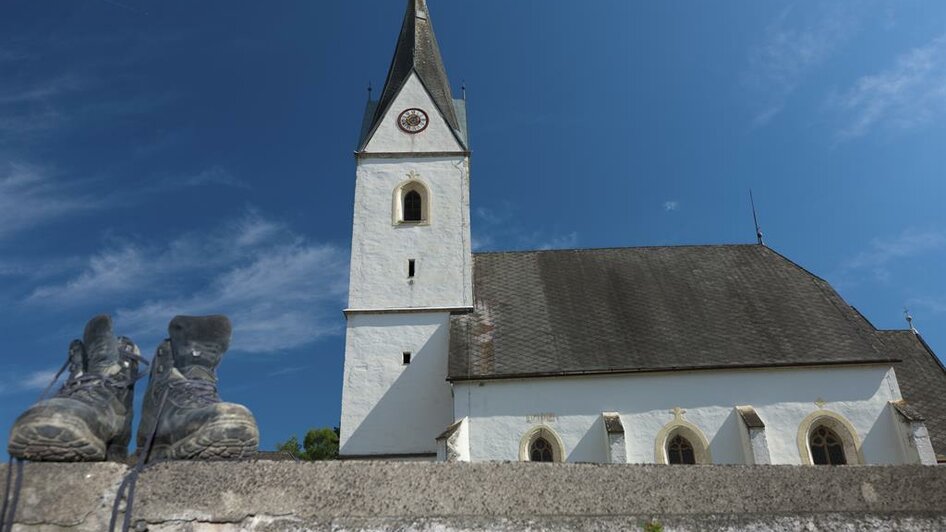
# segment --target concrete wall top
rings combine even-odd
[[[678,466],[500,463],[479,464],[366,462],[295,463],[291,462],[171,463],[150,466],[139,478],[132,521],[138,530],[238,530],[381,529],[396,527],[415,530],[516,529],[528,523],[532,529],[637,529],[655,517],[670,530],[745,528],[792,530],[807,526],[864,529],[893,528],[911,530],[943,529],[946,524],[946,468],[935,466]],[[105,530],[118,484],[127,469],[118,464],[27,464],[16,520],[19,530]],[[7,476],[3,465],[0,478]]]

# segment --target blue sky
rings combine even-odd
[[[264,449],[308,427],[338,425],[354,175],[354,150],[369,81],[381,89],[404,11],[402,0],[303,1],[5,0],[0,10],[0,425],[8,426],[36,397],[91,314],[108,312],[150,357],[175,313],[227,313],[235,322],[234,345],[220,368],[222,396],[249,406],[258,416]],[[452,85],[467,84],[473,150],[473,232],[477,249],[490,250],[753,242],[747,190],[753,187],[767,244],[829,281],[879,328],[904,328],[904,307],[935,351],[946,353],[946,6],[932,1],[682,2],[525,0],[429,1]]]

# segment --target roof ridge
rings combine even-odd
[[[622,250],[655,249],[674,249],[697,248],[710,248],[763,247],[756,243],[732,243],[730,244],[689,244],[667,245],[625,246],[594,247],[590,248],[568,248],[554,249],[520,250],[484,251],[473,252],[473,255],[504,254],[548,253],[565,252],[600,251]]]

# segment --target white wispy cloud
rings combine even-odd
[[[220,185],[229,186],[239,188],[250,188],[247,183],[239,179],[223,167],[219,166],[214,166],[195,175],[189,176],[182,180],[187,186]]]
[[[894,261],[912,257],[939,250],[946,249],[946,234],[938,231],[927,231],[905,230],[899,236],[873,239],[868,249],[847,260],[842,263],[842,271],[846,273],[858,272],[869,272],[878,280],[887,280],[890,275],[888,267]]]
[[[189,187],[210,186],[219,186],[246,189],[251,189],[249,183],[238,178],[221,165],[214,165],[195,173],[160,177],[156,181],[154,185],[140,189],[138,194],[147,197],[153,193]]]
[[[946,113],[946,35],[942,35],[921,46],[913,49],[899,56],[892,67],[877,73],[861,77],[847,90],[840,94],[832,95],[828,101],[829,106],[838,108],[845,116],[845,125],[838,132],[838,138],[845,139],[863,136],[877,126],[888,125],[898,128],[907,129],[926,124]]]
[[[663,207],[665,211],[669,212],[678,210],[680,206],[679,202],[675,200],[671,200],[664,202]]]
[[[765,38],[750,50],[748,70],[743,74],[743,82],[754,95],[755,109],[753,119],[754,125],[759,126],[766,124],[782,111],[787,101],[814,69],[820,66],[851,38],[858,25],[858,6],[852,6],[845,3],[822,2],[797,10],[792,6],[786,7],[765,30]]]
[[[474,232],[472,242],[473,251],[495,248],[506,249],[534,249],[541,250],[575,248],[579,242],[578,233],[573,231],[560,234],[556,231],[547,229],[530,231],[516,219],[516,209],[510,203],[501,203],[492,207],[478,207],[474,212],[476,222],[473,226]]]
[[[97,209],[104,206],[102,200],[77,193],[75,187],[55,178],[52,173],[39,167],[21,164],[9,163],[4,167],[0,167],[0,240],[17,232],[43,224],[75,213]]]
[[[536,249],[542,250],[563,249],[569,249],[577,247],[578,243],[578,236],[577,232],[572,232],[567,234],[553,237],[547,240],[538,243]]]
[[[19,86],[13,85],[7,85],[0,92],[0,106],[40,102],[69,93],[85,89],[88,84],[83,78],[67,74],[61,76]]]
[[[4,166],[0,163],[0,240],[21,232],[70,216],[99,210],[119,204],[127,206],[148,200],[154,191],[163,191],[196,186],[225,186],[248,189],[249,185],[220,166],[214,166],[197,173],[163,180],[158,186],[141,188],[117,187],[106,194],[94,196],[81,191],[87,181],[63,178],[56,172],[39,166],[21,163],[8,163]],[[134,259],[133,250],[123,250],[120,257],[126,261]],[[109,257],[101,257],[95,268],[107,268]],[[5,271],[0,263],[0,275]],[[123,269],[130,269],[127,263]]]
[[[941,298],[939,299],[931,297],[915,297],[907,300],[907,305],[910,307],[922,308],[935,313],[946,313],[946,298]]]
[[[14,369],[7,368],[3,373],[4,377],[0,378],[0,395],[7,395],[31,392],[33,393],[45,390],[50,384],[56,373],[58,368],[54,368],[24,372]]]
[[[33,142],[54,135],[80,131],[91,123],[101,127],[103,123],[149,113],[166,106],[178,100],[182,95],[173,91],[152,92],[146,88],[139,92],[109,92],[109,87],[101,81],[110,77],[120,79],[121,75],[116,64],[105,67],[88,62],[73,66],[72,70],[52,77],[41,77],[25,74],[5,79],[0,91],[0,144],[14,145]]]
[[[6,48],[0,48],[0,64],[5,63],[19,62],[34,57],[33,55],[21,50]]]
[[[228,314],[234,323],[234,350],[256,353],[274,352],[300,346],[341,330],[339,312],[347,293],[348,262],[346,251],[334,245],[311,243],[282,224],[251,212],[212,231],[187,233],[157,246],[126,242],[112,246],[89,257],[81,271],[65,282],[37,287],[27,300],[33,305],[116,307],[115,320],[121,332],[149,346],[165,336],[168,321],[175,315]]]
[[[342,251],[332,246],[313,246],[297,244],[270,249],[264,254],[260,254],[248,265],[229,269],[214,278],[208,287],[189,295],[180,295],[149,301],[137,306],[119,309],[116,313],[116,321],[135,338],[155,340],[166,334],[167,321],[175,315],[227,314],[234,323],[233,349],[245,352],[260,353],[276,352],[312,342],[323,336],[339,332],[343,326],[338,315],[347,290],[347,260]]]
[[[500,210],[493,209],[485,207],[479,207],[474,211],[478,220],[487,225],[497,225],[502,224],[509,220],[511,214],[508,207],[505,207]]]
[[[136,289],[141,280],[141,276],[147,273],[151,267],[148,263],[148,257],[139,249],[130,244],[116,249],[100,253],[89,258],[86,268],[78,276],[61,285],[40,286],[34,290],[29,299],[33,301],[53,300],[65,305],[79,304],[91,298],[101,298]]]

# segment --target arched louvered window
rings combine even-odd
[[[418,222],[423,220],[423,200],[421,194],[415,190],[411,190],[404,195],[403,202],[403,221],[412,222]]]
[[[809,445],[813,464],[818,465],[843,465],[847,464],[847,460],[844,449],[844,445],[840,437],[832,430],[822,425],[813,430],[809,438]]]
[[[680,435],[677,435],[668,442],[667,449],[668,464],[696,464],[696,459],[693,446],[689,440]]]

